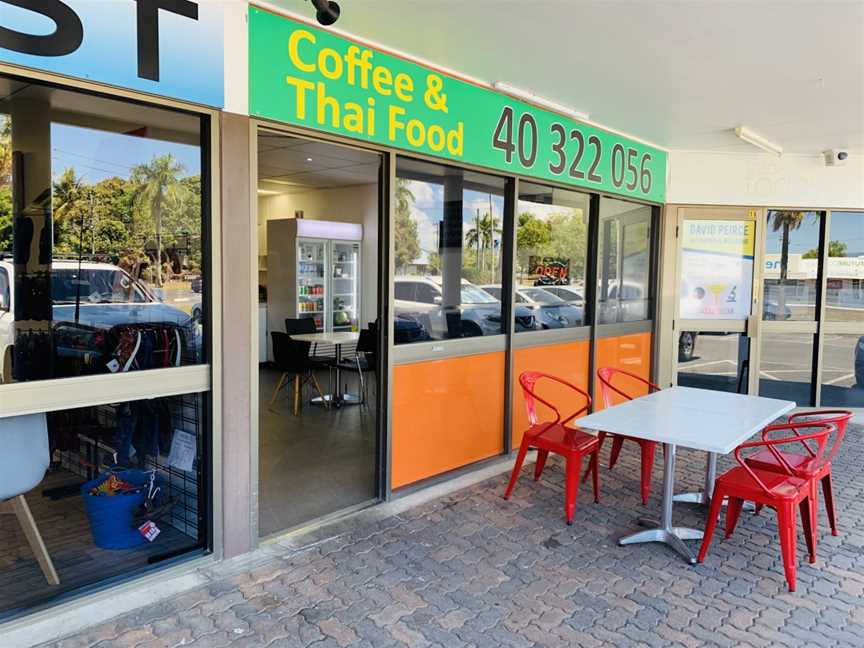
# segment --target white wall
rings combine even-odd
[[[362,325],[371,322],[376,318],[377,295],[378,219],[378,183],[341,188],[317,190],[294,194],[282,194],[274,196],[258,196],[259,254],[266,254],[266,221],[270,219],[294,218],[295,211],[302,210],[306,220],[325,220],[363,224],[363,239],[361,247],[361,315]]]
[[[779,157],[766,153],[740,154],[708,152],[670,151],[666,202],[678,204],[705,204],[784,207],[864,208],[864,155],[851,154],[844,167],[826,167],[821,155],[786,155]]]
[[[224,88],[225,98],[224,111],[244,115],[248,114],[248,88],[249,84],[248,65],[248,3],[244,0],[198,0],[204,2],[217,3],[223,6],[224,59]]]

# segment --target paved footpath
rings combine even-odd
[[[507,479],[503,475],[392,517],[361,525],[348,532],[302,549],[287,549],[253,570],[218,579],[209,586],[145,608],[50,645],[59,648],[241,647],[440,646],[512,647],[557,646],[864,646],[864,427],[851,428],[834,468],[841,529],[840,537],[831,537],[822,512],[818,563],[807,565],[800,534],[798,593],[786,592],[773,512],[743,516],[732,539],[716,537],[705,565],[691,567],[660,545],[617,547],[616,538],[632,529],[635,516],[659,508],[659,492],[644,509],[638,501],[638,457],[635,447],[626,446],[616,470],[601,472],[602,504],[594,505],[587,487],[580,494],[574,527],[566,527],[562,518],[562,473],[560,463],[551,462],[541,482],[533,483],[526,469],[510,503],[500,499]],[[679,487],[698,487],[703,475],[704,455],[681,452]],[[679,505],[675,516],[689,526],[703,524],[698,506]],[[655,491],[660,491],[660,463],[655,468]]]

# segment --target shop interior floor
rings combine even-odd
[[[63,594],[67,591],[147,567],[149,558],[166,554],[172,555],[185,548],[191,548],[196,544],[194,539],[165,524],[160,525],[160,534],[154,542],[134,549],[113,551],[100,549],[93,542],[82,498],[76,495],[53,501],[41,495],[43,490],[82,481],[80,477],[62,469],[49,472],[39,487],[26,494],[26,498],[59,576],[60,586],[48,585],[14,515],[0,515],[0,619]]]
[[[259,532],[261,536],[267,536],[374,498],[375,490],[376,418],[374,374],[368,374],[368,404],[329,409],[305,402],[298,417],[293,416],[291,385],[283,389],[277,402],[271,408],[269,402],[279,377],[278,370],[262,367],[259,372],[260,457]],[[348,383],[350,392],[357,393],[359,389],[356,372],[342,371],[342,383]],[[322,388],[327,393],[328,383],[327,371],[317,375]]]

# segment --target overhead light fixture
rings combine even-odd
[[[743,141],[766,151],[773,153],[778,156],[783,155],[783,148],[767,139],[745,126],[739,126],[734,129],[735,134]]]
[[[312,162],[314,158],[308,157],[306,159],[307,162]]]
[[[276,195],[281,193],[282,192],[272,190],[260,189],[257,190],[258,195]]]
[[[496,90],[516,98],[535,104],[578,120],[585,121],[589,119],[588,113],[582,112],[540,96],[525,90],[520,89],[504,82],[496,82],[492,85]]]

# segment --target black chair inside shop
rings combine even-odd
[[[315,322],[313,318],[286,318],[285,323],[286,333],[289,335],[313,334],[318,332]],[[335,362],[335,350],[332,345],[313,343],[311,351],[311,357],[323,364]]]
[[[326,407],[327,401],[318,382],[315,371],[322,368],[322,364],[309,356],[311,343],[294,340],[286,333],[271,332],[272,346],[275,366],[281,373],[280,378],[274,390],[269,405],[274,405],[282,388],[293,377],[293,411],[295,416],[299,414],[303,387],[309,384],[313,385]]]

